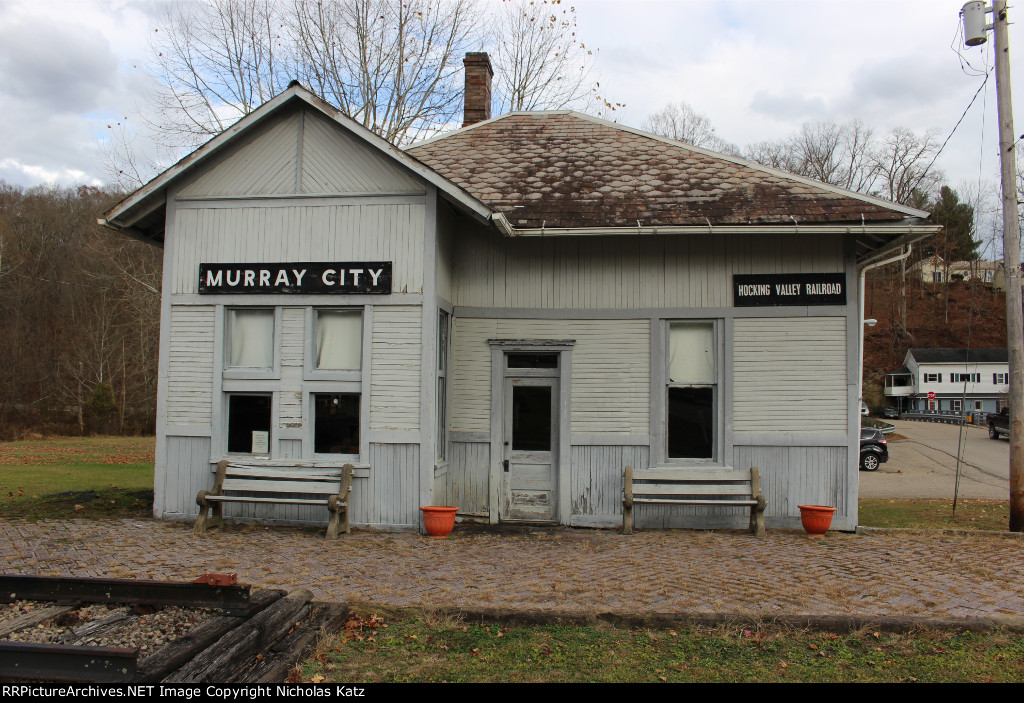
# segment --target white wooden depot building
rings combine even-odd
[[[164,248],[155,497],[156,516],[182,520],[197,515],[196,493],[211,486],[217,461],[301,467],[356,465],[350,509],[353,525],[385,529],[416,529],[421,505],[456,505],[464,519],[598,526],[621,525],[623,467],[759,467],[769,527],[798,527],[800,503],[836,505],[835,529],[857,525],[859,268],[935,231],[923,212],[838,189],[574,112],[515,113],[488,119],[490,69],[485,57],[470,55],[466,69],[486,87],[467,94],[469,126],[400,151],[295,84],[115,206],[101,222]],[[634,518],[639,526],[743,527],[745,509],[638,505]],[[325,523],[326,509],[289,505],[241,505],[234,515],[253,520]]]

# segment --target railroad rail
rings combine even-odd
[[[209,608],[220,612],[140,659],[139,650],[122,647],[0,641],[0,681],[104,682],[151,683],[161,681],[282,681],[285,673],[314,642],[321,627],[340,627],[349,610],[341,605],[311,605],[312,593],[302,588],[287,594],[279,590],[251,590],[250,585],[222,585],[225,579],[209,578],[210,583],[7,575],[0,575],[0,602],[41,601],[52,603],[0,623],[0,637],[29,628],[86,604],[133,605],[85,626],[93,631],[132,620],[138,608],[160,607]]]

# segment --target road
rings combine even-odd
[[[953,498],[958,443],[960,427],[939,423],[894,420],[890,421],[896,428],[895,432],[908,438],[888,442],[890,459],[875,472],[860,471],[860,496],[866,498],[900,497]],[[965,498],[1008,499],[1009,461],[1009,444],[1006,439],[990,440],[985,428],[965,426],[963,430],[963,441],[959,496]]]

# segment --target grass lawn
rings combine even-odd
[[[955,517],[952,510],[953,501],[949,499],[859,499],[859,523],[863,526],[935,529],[1007,530],[1009,521],[1009,508],[1008,501],[992,500],[958,499]]]
[[[590,627],[552,625],[513,627],[463,622],[454,617],[424,615],[385,620],[367,614],[350,620],[342,632],[322,639],[315,654],[298,669],[301,681],[356,682],[905,682],[1019,682],[1024,680],[1024,635],[1000,633],[981,634],[929,631],[899,634],[864,631],[849,633],[823,633],[769,626],[744,625],[666,630],[621,630],[606,626]]]
[[[78,517],[131,517],[151,515],[155,439],[151,437],[91,437],[87,438],[54,438],[0,443],[0,517],[22,517],[32,519]]]

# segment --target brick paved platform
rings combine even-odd
[[[763,539],[735,532],[643,531],[629,538],[612,531],[555,528],[496,533],[457,527],[452,539],[434,540],[417,535],[359,532],[328,543],[320,533],[296,528],[231,526],[219,534],[195,535],[187,525],[147,520],[112,521],[0,522],[0,571],[6,573],[190,580],[203,572],[237,571],[239,580],[260,587],[309,587],[319,600],[352,601],[386,605],[641,613],[720,613],[756,615],[892,615],[1017,618],[1024,615],[1024,564],[1021,541],[989,536],[970,537],[832,534],[820,539],[793,532],[772,532]]]

